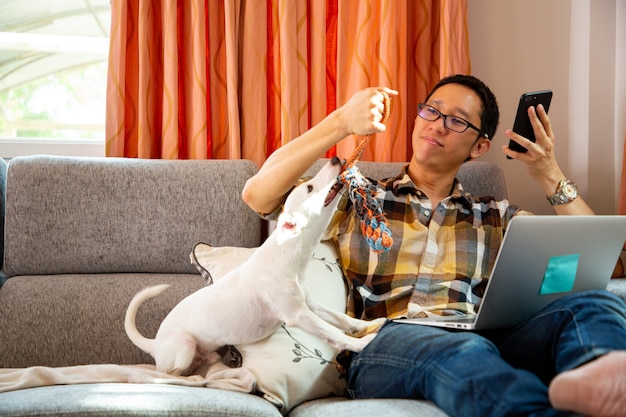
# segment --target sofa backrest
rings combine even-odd
[[[491,196],[498,200],[502,200],[507,198],[507,192],[504,174],[501,168],[495,163],[479,161],[470,161],[463,164],[457,174],[457,177],[466,191],[470,192],[474,197]],[[359,161],[357,166],[362,174],[368,178],[379,179],[394,177],[399,174],[402,168],[408,162],[379,162]],[[307,175],[314,175],[327,160],[321,158],[307,173]]]
[[[201,241],[216,246],[257,246],[262,242],[264,223],[241,199],[241,191],[246,180],[258,171],[253,161],[241,160],[168,161],[115,158],[91,158],[44,156],[29,156],[10,159],[7,173],[4,271],[7,276],[49,274],[120,272],[193,273],[198,272],[190,263],[189,254],[195,244]]]

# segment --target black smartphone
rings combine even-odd
[[[553,93],[551,90],[541,90],[543,91],[530,92],[522,94],[519,100],[515,119],[512,130],[516,133],[528,139],[533,142],[536,140],[531,122],[528,113],[528,108],[532,106],[537,107],[540,103],[545,109],[546,113],[548,112]],[[515,151],[523,153],[527,152],[527,149],[510,139],[509,148]]]

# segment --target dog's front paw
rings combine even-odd
[[[369,321],[368,329],[368,332],[374,333],[378,333],[383,326],[387,323],[388,319],[386,318],[379,318]]]
[[[354,344],[353,348],[349,349],[357,353],[361,352],[377,335],[377,333],[369,333],[371,334],[366,334],[365,336],[358,338],[356,343]]]
[[[387,318],[376,318],[378,319],[367,320],[353,319],[351,323],[352,324],[351,329],[347,332],[355,337],[359,338],[367,334],[374,334],[378,333],[388,320]]]

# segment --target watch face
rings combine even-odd
[[[554,195],[546,197],[551,205],[557,205],[567,203],[577,198],[578,196],[578,191],[577,186],[573,182],[566,180],[562,180],[559,184],[557,191]]]
[[[568,184],[565,184],[562,190],[565,195],[570,198],[576,197],[577,193],[577,190],[575,186],[571,183],[566,183]]]

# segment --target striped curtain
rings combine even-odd
[[[106,151],[108,156],[174,159],[252,159],[260,165],[274,150],[303,133],[361,89],[370,86],[390,86],[401,94],[393,99],[388,131],[371,142],[362,159],[382,161],[406,161],[411,155],[410,140],[417,104],[441,77],[454,73],[470,73],[466,0],[111,0],[112,20],[107,102]],[[348,158],[359,138],[346,139],[328,153]]]

